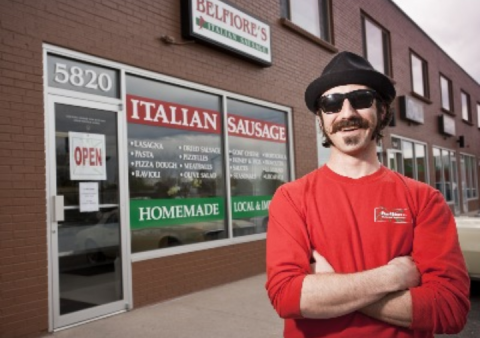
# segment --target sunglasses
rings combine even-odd
[[[352,107],[357,110],[362,109],[370,108],[373,104],[374,100],[379,97],[377,93],[373,90],[367,89],[360,89],[348,93],[342,94],[338,93],[330,94],[322,96],[318,99],[318,108],[322,110],[325,114],[331,114],[340,112],[343,106],[344,99],[348,99]]]

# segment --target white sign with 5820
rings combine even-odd
[[[48,54],[47,58],[48,76],[48,85],[52,87],[70,90],[85,93],[92,94],[114,98],[119,98],[119,70],[92,63],[65,57],[58,55]]]
[[[105,92],[109,92],[112,87],[112,79],[108,74],[104,73],[97,74],[94,70],[88,69],[83,69],[77,66],[68,67],[68,65],[61,63],[55,63],[55,74],[54,81],[61,84],[65,84],[69,83],[74,86],[79,87],[83,87],[95,90],[99,89]]]

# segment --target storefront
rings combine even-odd
[[[306,87],[339,50],[350,50],[365,56],[394,80],[398,98],[393,104],[395,119],[378,146],[378,158],[385,166],[440,189],[453,211],[460,214],[480,211],[478,183],[480,159],[480,87],[389,1],[378,3],[331,1],[312,2],[315,12],[289,0],[262,5],[255,1],[186,0],[182,1],[23,1],[7,0],[0,5],[0,116],[0,154],[3,158],[0,167],[0,283],[4,307],[0,315],[0,332],[6,337],[33,337],[265,272],[265,242],[270,199],[280,185],[300,177],[322,165],[328,157],[313,115],[307,110],[303,96]],[[431,82],[417,88],[417,62],[421,62],[420,80]],[[405,39],[400,31],[414,38]]]
[[[51,301],[53,330],[132,307],[132,282],[130,262],[230,245],[240,242],[264,239],[268,220],[268,205],[277,187],[293,178],[294,173],[291,137],[291,112],[289,108],[207,87],[44,44],[47,134],[48,212],[51,231],[50,244],[52,294]]]

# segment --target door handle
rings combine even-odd
[[[64,221],[64,196],[62,195],[55,195],[57,196],[53,196],[53,221],[55,222],[59,222]]]

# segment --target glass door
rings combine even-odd
[[[124,281],[124,263],[125,251],[122,245],[122,224],[120,196],[121,183],[119,166],[117,106],[64,98],[56,98],[49,101],[50,130],[55,130],[49,134],[49,192],[52,196],[51,239],[52,284],[53,328],[56,329],[122,310],[126,308]]]

